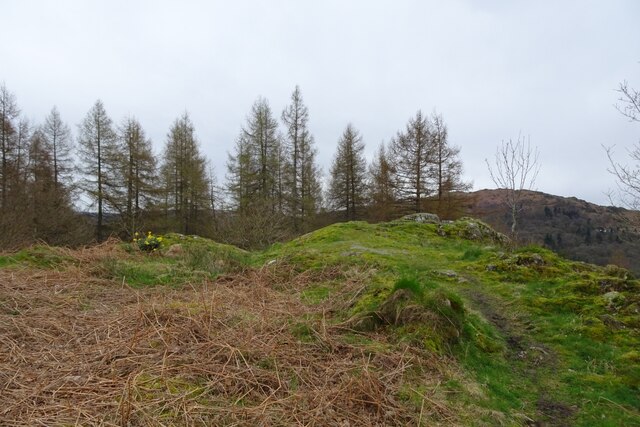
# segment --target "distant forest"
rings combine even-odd
[[[328,176],[324,180],[316,161],[315,140],[309,128],[309,111],[297,86],[291,95],[290,102],[277,114],[263,97],[255,101],[228,157],[224,183],[219,183],[208,161],[200,151],[200,142],[187,112],[170,124],[161,154],[156,155],[141,123],[133,115],[114,122],[101,101],[96,101],[73,132],[56,107],[39,123],[30,123],[21,112],[15,96],[3,83],[0,87],[1,156],[0,173],[0,248],[11,249],[40,241],[55,245],[79,245],[103,240],[113,235],[128,240],[137,232],[176,232],[201,235],[247,248],[263,247],[276,241],[290,238],[336,221],[365,219],[372,221],[388,220],[409,212],[431,211],[446,219],[459,216],[461,203],[456,195],[471,188],[463,179],[459,148],[450,144],[446,125],[441,115],[426,116],[420,110],[386,144],[381,144],[372,160],[365,159],[363,136],[352,124],[347,124],[338,142]],[[85,212],[79,211],[77,200],[91,201],[91,208]]]

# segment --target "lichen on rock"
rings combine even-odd
[[[439,224],[441,223],[440,219],[437,214],[422,212],[424,213],[416,213],[403,216],[400,220],[403,221],[423,223],[432,223]]]

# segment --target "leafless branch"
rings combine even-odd
[[[606,152],[610,165],[607,171],[617,178],[618,198],[620,202],[629,208],[636,210],[640,208],[640,144],[636,144],[632,150],[628,150],[629,157],[635,162],[635,165],[631,166],[617,162],[614,158],[614,146],[603,146]]]
[[[523,208],[522,198],[524,190],[531,190],[534,186],[541,166],[539,162],[539,151],[537,147],[532,147],[529,138],[525,139],[521,134],[516,141],[510,140],[502,143],[496,150],[494,165],[485,159],[492,180],[497,187],[505,190],[505,203],[511,211],[512,221],[511,234],[515,241],[518,215]]]
[[[627,81],[625,81],[620,84],[618,92],[620,94],[619,103],[615,105],[616,109],[623,115],[633,121],[640,122],[640,91],[637,90],[629,86]]]

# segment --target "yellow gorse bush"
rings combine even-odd
[[[158,250],[162,245],[163,237],[159,235],[155,235],[150,231],[148,231],[146,237],[138,232],[134,233],[133,243],[137,244],[140,250],[148,252],[152,252]]]

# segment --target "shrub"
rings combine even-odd
[[[150,230],[145,237],[139,237],[140,233],[136,232],[134,236],[133,242],[137,244],[139,249],[146,252],[153,252],[160,248],[163,240],[162,236],[158,236],[154,235]]]

